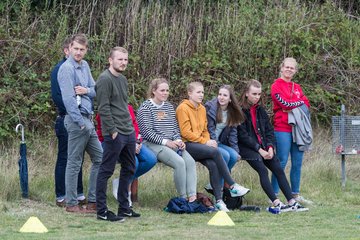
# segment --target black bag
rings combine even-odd
[[[228,188],[224,188],[223,191],[223,200],[229,210],[240,209],[243,203],[243,197],[240,196],[236,197],[232,197],[229,189]]]
[[[237,209],[241,211],[249,211],[260,212],[260,207],[253,205],[244,205],[244,197],[232,197],[228,188],[224,188],[223,193],[223,200],[225,204],[226,204],[228,209],[233,210]]]

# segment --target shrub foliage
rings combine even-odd
[[[284,57],[291,56],[296,58],[300,64],[299,72],[294,80],[301,83],[312,104],[315,121],[319,124],[329,124],[330,116],[339,114],[341,104],[345,104],[350,114],[359,113],[360,106],[359,91],[360,44],[359,5],[356,1],[312,1],[290,0],[278,1],[256,0],[221,1],[199,0],[167,1],[109,0],[49,0],[45,1],[15,0],[5,0],[0,3],[0,113],[1,118],[0,139],[12,136],[15,125],[21,122],[33,131],[47,131],[51,130],[56,111],[51,100],[49,75],[52,67],[62,58],[61,44],[67,35],[80,32],[86,33],[90,40],[90,48],[86,58],[90,65],[95,79],[107,65],[107,56],[110,48],[117,45],[126,47],[130,52],[130,65],[126,73],[130,86],[130,100],[137,107],[146,97],[147,86],[152,77],[159,75],[167,77],[171,85],[171,101],[176,103],[186,96],[185,88],[188,82],[198,79],[205,84],[207,99],[215,95],[218,86],[224,83],[232,84],[239,93],[245,80],[254,78],[260,80],[264,86],[265,93],[269,95],[269,86],[278,75],[279,65]]]

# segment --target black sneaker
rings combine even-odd
[[[204,188],[208,193],[214,196],[214,192],[210,184],[207,184]]]
[[[131,209],[127,212],[120,212],[119,210],[118,215],[118,216],[123,218],[126,217],[130,217],[137,218],[141,216],[140,214],[135,212]]]
[[[113,221],[123,222],[126,220],[123,217],[115,215],[112,211],[107,211],[103,214],[97,214],[97,219],[101,220],[115,222]]]
[[[293,211],[298,212],[310,211],[308,210],[310,209],[303,206],[297,202],[296,202],[291,206]]]

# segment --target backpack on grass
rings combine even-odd
[[[229,210],[240,209],[243,203],[243,197],[237,196],[239,197],[232,197],[229,189],[228,188],[224,188],[223,191],[223,200]]]

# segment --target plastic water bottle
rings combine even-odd
[[[182,156],[182,149],[178,148],[177,153],[179,156]]]
[[[141,136],[142,138],[141,134],[138,134],[138,136],[136,140],[137,145],[138,144],[141,144]]]
[[[280,214],[281,212],[280,208],[276,207],[270,207],[266,208],[267,211],[273,214]]]
[[[80,95],[76,95],[76,97],[77,105],[80,106],[81,104],[81,96]]]
[[[80,95],[76,95],[77,106],[79,107],[81,104],[81,96]],[[82,86],[78,84],[77,84],[76,86]]]

